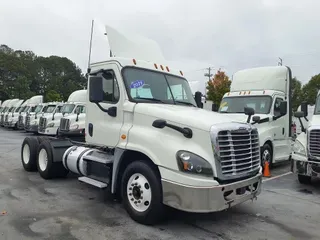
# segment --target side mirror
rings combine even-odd
[[[308,115],[308,105],[306,101],[305,101],[301,103],[301,110],[304,114],[303,117],[307,117]]]
[[[218,112],[219,108],[218,104],[214,103],[212,105],[212,111],[214,112]]]
[[[252,119],[254,123],[261,121],[260,120],[260,116],[253,116]]]
[[[251,117],[251,116],[255,114],[255,112],[253,108],[248,107],[244,107],[244,111],[245,115],[247,115],[248,116],[247,121],[247,123],[250,123]]]
[[[287,114],[287,101],[284,101],[280,103],[280,115],[283,116]]]
[[[196,93],[195,91],[195,101],[197,105],[198,108],[202,108],[202,104],[203,105],[201,100],[202,96],[201,92],[197,91]]]
[[[300,111],[296,112],[295,111],[294,115],[296,118],[300,118],[304,117],[304,112]]]
[[[99,103],[103,101],[103,79],[102,77],[92,76],[89,79],[89,101],[93,103]]]

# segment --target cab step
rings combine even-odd
[[[84,177],[79,177],[78,180],[80,181],[96,187],[101,188],[99,189],[107,188],[108,184],[105,183],[94,179],[83,176]]]

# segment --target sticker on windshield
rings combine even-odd
[[[143,86],[144,85],[144,81],[142,80],[137,80],[133,82],[132,82],[130,86],[130,88],[138,88]]]

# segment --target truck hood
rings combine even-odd
[[[219,114],[228,116],[234,120],[232,121],[242,122],[240,123],[245,123],[247,122],[247,118],[248,116],[243,113],[219,113]],[[259,116],[261,120],[262,119],[269,117],[270,118],[271,116],[267,114],[256,114],[252,116]]]
[[[311,121],[309,118],[308,126],[311,126],[320,125],[320,115],[313,115],[311,119]],[[306,125],[305,127],[307,127]]]
[[[182,125],[200,129],[206,131],[210,131],[211,126],[215,124],[230,122],[241,122],[237,120],[234,120],[233,116],[225,115],[210,111],[194,107],[177,105],[162,104],[158,104],[138,103],[135,107],[135,112],[140,114],[145,115],[151,116],[157,119],[162,119],[178,124],[182,124]],[[243,120],[246,116],[243,113]],[[242,123],[245,121],[241,121]]]

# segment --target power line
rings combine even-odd
[[[211,70],[213,70],[213,68],[209,67],[205,69],[208,70],[208,73],[205,73],[204,76],[209,78],[207,79],[210,81],[212,76],[214,75],[211,73]]]

